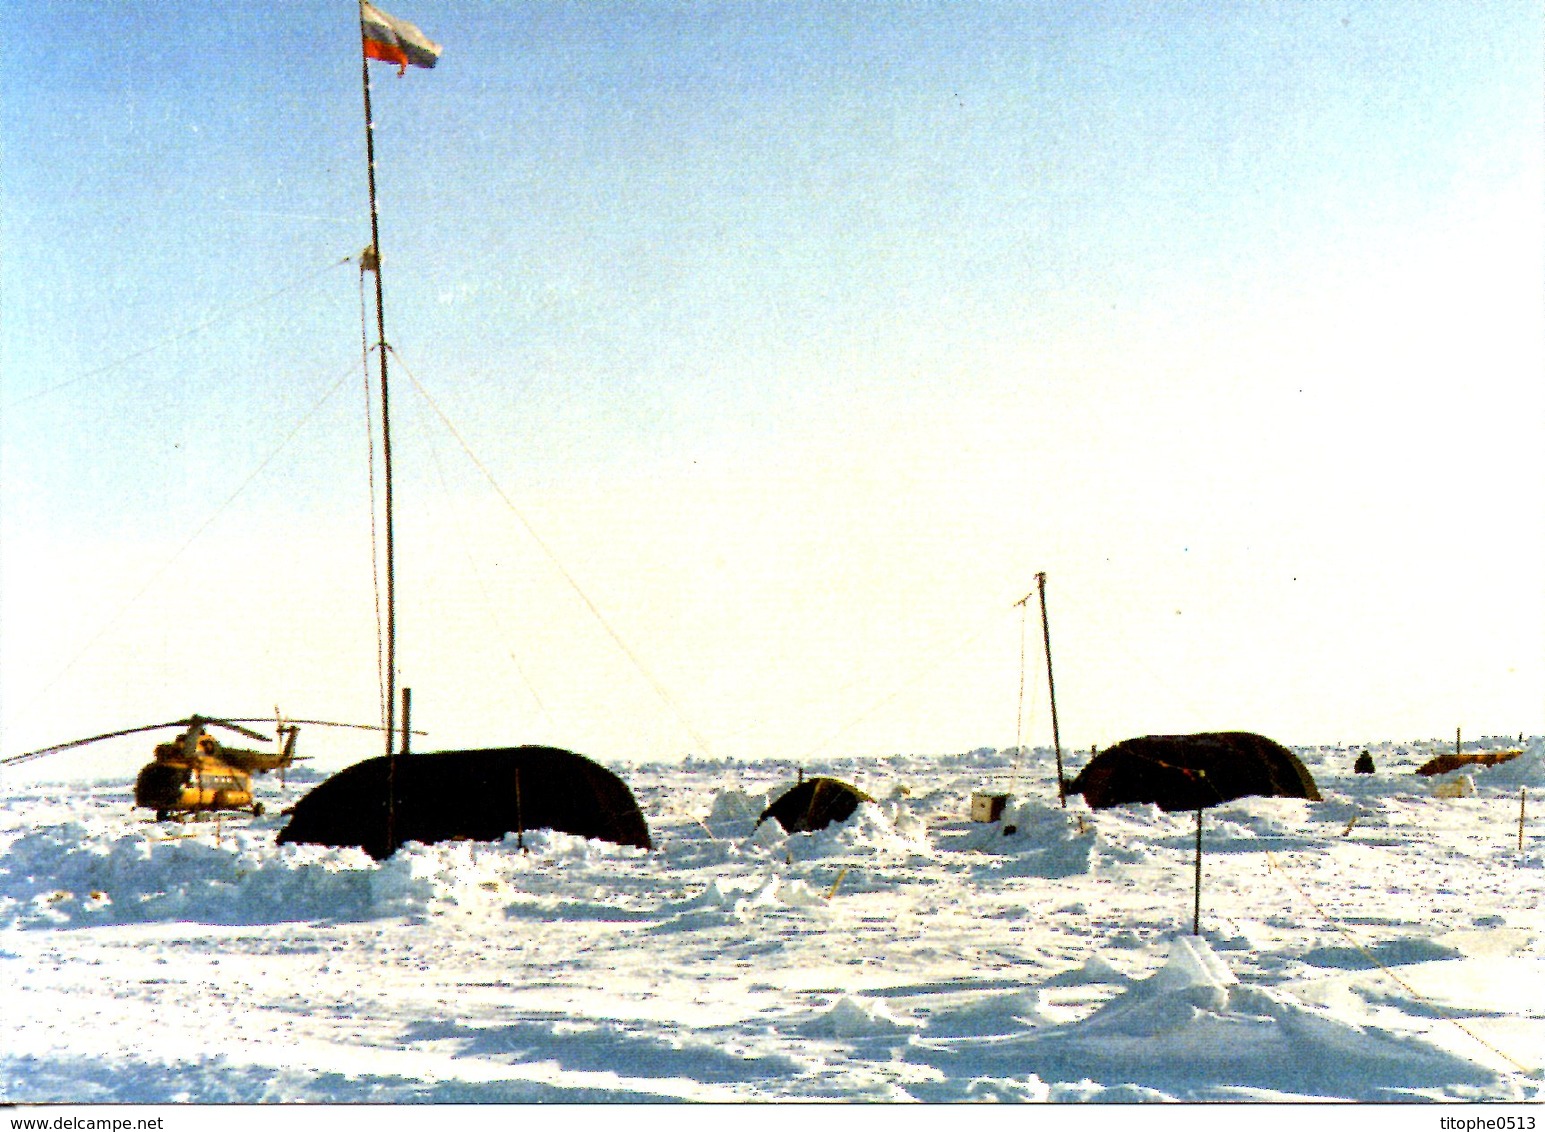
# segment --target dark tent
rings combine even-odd
[[[870,796],[847,783],[829,777],[816,777],[804,780],[786,792],[768,806],[758,818],[757,826],[772,816],[789,833],[818,831],[835,822],[843,822],[851,817],[860,803],[874,801]]]
[[[1238,732],[1138,737],[1114,745],[1097,755],[1068,786],[1068,793],[1081,793],[1092,808],[1100,809],[1131,803],[1155,803],[1165,811],[1196,810],[1246,795],[1295,797],[1321,800],[1310,773],[1290,750],[1260,735]]]
[[[616,775],[581,755],[557,748],[525,746],[514,748],[453,751],[368,759],[349,767],[318,785],[293,806],[291,821],[279,835],[278,842],[360,847],[379,861],[410,840],[427,843],[456,839],[495,841],[512,832],[543,828],[652,850],[649,828],[628,787]]]

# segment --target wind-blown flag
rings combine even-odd
[[[426,68],[434,68],[442,48],[431,41],[413,24],[388,16],[367,2],[360,0],[360,14],[364,53],[368,58],[397,64],[401,75],[409,65]]]

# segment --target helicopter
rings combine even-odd
[[[295,749],[300,724],[380,731],[377,726],[313,720],[287,721],[275,712],[276,737],[272,739],[243,725],[268,721],[254,718],[224,719],[194,714],[184,719],[123,729],[0,759],[0,766],[16,764],[108,739],[174,727],[183,729],[174,740],[155,745],[152,761],[139,770],[134,787],[134,806],[154,811],[156,822],[215,812],[245,812],[261,817],[265,807],[253,797],[253,777],[275,771],[282,773],[297,760]],[[270,752],[226,746],[209,732],[214,726],[259,742],[276,742],[276,750]]]

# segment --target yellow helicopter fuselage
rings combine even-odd
[[[135,783],[134,798],[136,806],[154,810],[159,821],[176,814],[224,811],[242,811],[260,814],[263,808],[253,799],[251,774],[204,750],[189,756],[179,744],[162,744],[155,749],[155,761],[142,768]]]

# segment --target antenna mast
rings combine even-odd
[[[1058,781],[1059,803],[1066,809],[1066,786],[1064,774],[1057,715],[1050,640],[1046,606],[1046,572],[1039,572],[1036,576],[1040,602],[1043,630],[1043,638],[1047,665],[1048,685]]]
[[[1024,747],[1024,709],[1026,669],[1027,610],[1029,599],[1035,595],[1033,591],[1014,604],[1021,609],[1020,657],[1018,699],[1018,706],[1016,720],[1016,744],[1009,788],[1011,794],[1016,787],[1018,770]]]
[[[384,319],[384,296],[382,280],[369,67],[369,55],[365,52],[362,39],[362,74],[371,232],[371,244],[361,260],[361,270],[370,270],[374,273],[378,336],[384,489],[384,534],[386,601],[384,725],[386,752],[389,756],[394,753],[396,684],[395,642],[396,638],[393,487],[390,428],[387,343]]]

